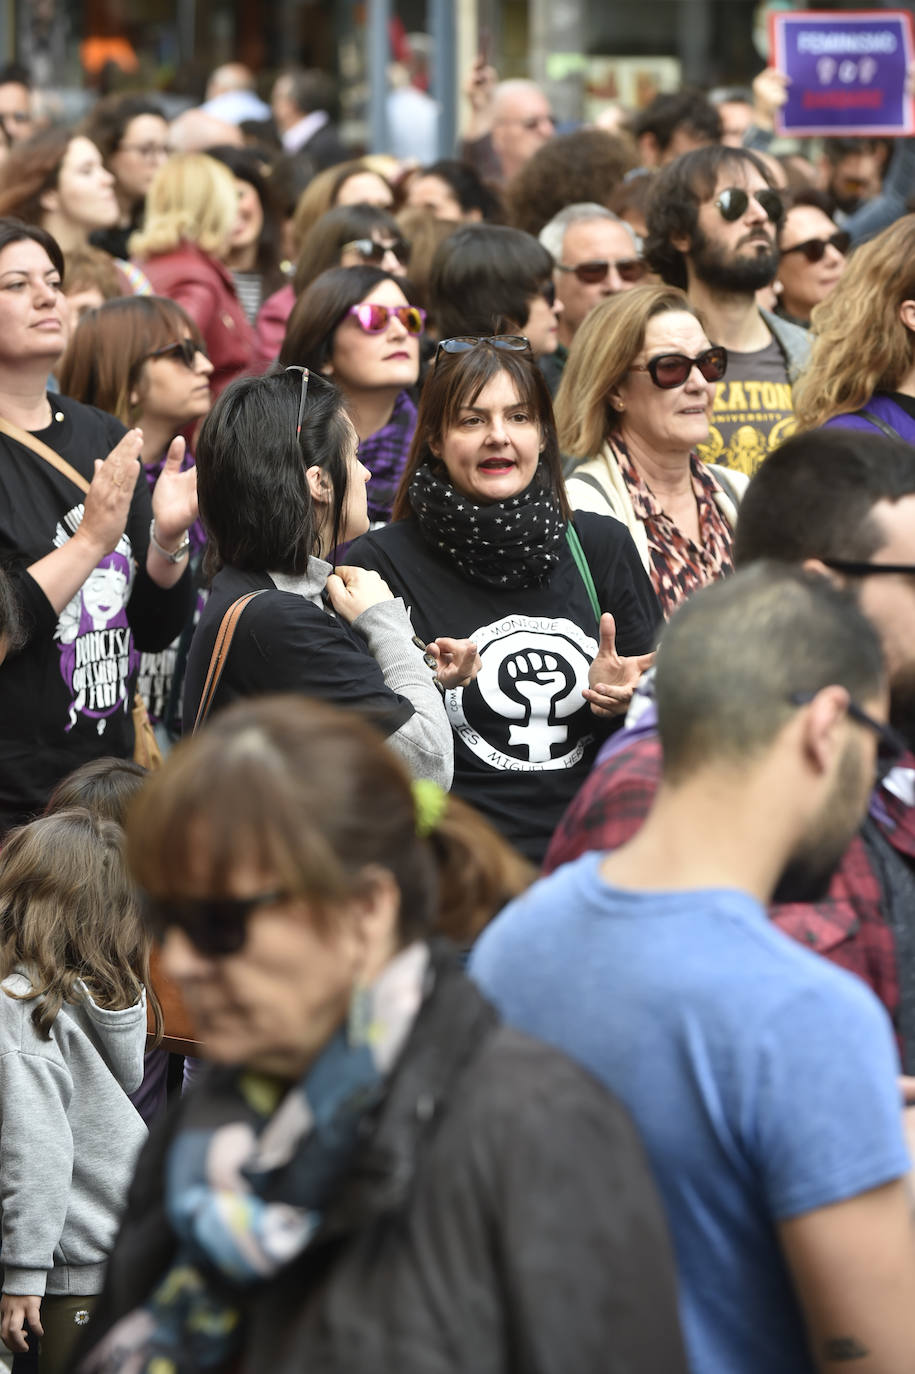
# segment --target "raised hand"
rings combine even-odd
[[[142,430],[132,429],[125,434],[104,460],[95,460],[95,472],[85,498],[83,519],[74,537],[81,544],[88,544],[98,559],[114,550],[125,530],[134,489],[141,470],[140,457],[143,439]]]
[[[615,643],[615,622],[611,613],[601,615],[599,649],[589,671],[589,688],[582,692],[596,716],[612,717],[625,713],[637,685],[643,673],[654,665],[655,653],[623,658],[617,654]]]
[[[196,469],[191,467],[182,473],[181,467],[186,447],[185,440],[179,436],[174,439],[170,445],[163,467],[152,494],[152,505],[157,540],[167,551],[180,545],[186,532],[196,519],[198,514]]]
[[[424,651],[436,661],[436,677],[441,686],[447,690],[468,685],[477,675],[482,665],[476,644],[469,640],[441,637],[427,644]]]

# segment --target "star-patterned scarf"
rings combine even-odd
[[[545,582],[559,562],[563,533],[563,518],[558,502],[536,477],[526,489],[501,503],[477,504],[425,465],[418,468],[409,486],[410,503],[425,540],[445,554],[469,581],[492,587],[514,588],[540,585]]]

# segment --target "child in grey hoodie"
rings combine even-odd
[[[141,1083],[146,1038],[149,941],[142,929],[122,855],[122,832],[118,826],[75,810],[41,818],[11,835],[0,857],[0,1258],[4,1272],[0,1314],[0,1336],[13,1353],[27,1351],[25,1326],[41,1339],[41,1374],[55,1374],[65,1366],[70,1345],[90,1316],[94,1298],[102,1289],[106,1263],[146,1127],[126,1095]]]

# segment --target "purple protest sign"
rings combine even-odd
[[[897,135],[915,133],[915,109],[906,89],[906,74],[915,54],[911,13],[903,11],[771,12],[770,17],[771,54],[775,67],[789,76],[788,99],[776,117],[777,133],[789,135]]]

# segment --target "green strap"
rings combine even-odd
[[[592,575],[582,546],[573,523],[569,522],[565,529],[566,539],[579,573],[585,586],[592,609],[599,626],[601,615],[600,605]]]

